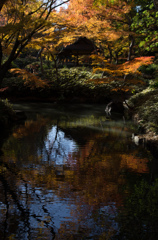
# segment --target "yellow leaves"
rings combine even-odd
[[[24,1],[20,1],[16,1],[16,3],[11,3],[11,1],[8,2],[7,6],[5,6],[1,12],[0,21],[0,33],[3,33],[8,38],[3,40],[9,42],[6,40],[15,37],[20,36],[20,38],[23,38],[29,34],[29,31],[32,31],[34,27],[35,28],[41,25],[46,25],[47,23],[45,16],[47,14],[46,10],[44,13],[44,7],[42,7],[42,1],[34,0]],[[11,36],[11,34],[15,34],[15,36]]]
[[[91,54],[90,58],[92,59],[93,63],[93,65],[106,66],[104,65],[109,66],[110,65],[107,60],[106,60],[104,56],[95,54]],[[102,70],[97,68],[100,68],[98,67],[93,69],[94,72],[98,70]]]
[[[125,16],[125,15],[130,9],[129,4],[127,4],[122,1],[102,1],[95,3],[94,2],[94,1],[89,0],[83,1],[85,0],[72,0],[69,5],[68,10],[63,13],[64,19],[69,22],[67,22],[69,26],[77,27],[77,29],[73,31],[75,35],[77,30],[78,31],[80,32],[80,36],[84,34],[87,38],[100,39],[104,41],[115,41],[119,39],[120,37],[125,36],[125,31],[124,31],[117,29],[117,32],[113,24],[113,22],[118,20],[118,19],[122,21]],[[111,2],[113,2],[112,6]]]
[[[41,79],[37,76],[32,73],[31,73],[24,69],[20,69],[16,68],[14,69],[10,69],[10,72],[14,74],[16,74],[24,80],[24,84],[29,86],[32,89],[39,88],[43,88],[48,85],[47,84],[44,80]]]

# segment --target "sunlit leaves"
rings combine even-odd
[[[140,66],[144,65],[148,65],[152,63],[154,59],[154,57],[153,56],[149,57],[142,57],[136,58],[130,61],[126,62],[125,63],[116,65],[117,64],[111,64],[105,60],[104,59],[103,57],[96,57],[96,62],[100,62],[100,66],[96,67],[94,67],[94,72],[100,71],[101,72],[105,72],[107,76],[102,78],[90,79],[86,82],[92,83],[96,85],[101,84],[111,84],[111,88],[113,82],[116,82],[115,87],[110,90],[116,92],[118,91],[127,92],[132,90],[133,86],[144,85],[145,85],[145,82],[138,77],[141,73],[138,70]],[[95,55],[92,55],[92,59],[94,58],[95,60]],[[130,76],[131,73],[132,77],[127,77]]]
[[[12,61],[15,60],[32,39],[34,37],[36,41],[33,43],[37,45],[42,46],[43,44],[45,32],[47,30],[51,27],[52,29],[52,23],[57,26],[58,18],[54,19],[54,18],[49,21],[49,16],[52,16],[56,9],[58,5],[57,1],[55,0],[40,1],[36,0],[29,0],[23,1],[17,0],[19,1],[8,1],[8,5],[4,6],[1,12],[2,20],[0,18],[0,44],[1,50],[0,59],[0,63],[2,63],[0,67],[1,77],[0,84],[10,66]],[[61,5],[69,1],[63,1],[58,4]],[[41,40],[39,43],[37,39]]]
[[[112,64],[108,62],[101,56],[96,56],[96,59],[94,54],[93,56],[92,54],[92,59],[94,59],[94,64],[98,63],[98,66],[100,62],[100,66],[98,67],[94,67],[94,71],[103,71],[107,72],[116,76],[118,75],[123,76],[130,73],[139,73],[138,70],[139,67],[143,65],[148,65],[152,63],[154,59],[154,56],[146,57],[139,57],[134,59],[130,61],[124,62],[126,63],[115,65],[117,64]]]
[[[136,58],[131,61],[126,62],[118,67],[119,70],[126,74],[129,73],[133,73],[137,72],[138,68],[143,65],[148,65],[152,63],[154,59],[154,56],[149,56],[151,57],[140,57]]]
[[[70,27],[70,30],[72,26],[72,32],[68,35],[79,36],[86,36],[86,37],[94,40],[101,43],[103,41],[105,44],[105,41],[115,41],[124,35],[128,35],[123,31],[118,29],[117,30],[116,32],[116,27],[114,23],[119,20],[123,21],[125,15],[130,9],[127,4],[124,3],[120,1],[112,1],[112,6],[107,8],[104,4],[95,5],[93,1],[87,1],[79,0],[81,1],[73,0],[69,3],[69,7],[67,11],[62,13],[64,18],[70,22],[67,22]],[[125,4],[127,6],[126,11],[124,8]],[[107,4],[110,4],[110,1],[107,1]]]

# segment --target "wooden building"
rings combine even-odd
[[[74,56],[76,57],[75,62],[73,59],[73,63],[76,65],[79,65],[79,56],[89,56],[93,53],[97,53],[99,50],[93,42],[85,37],[80,37],[79,39],[72,44],[69,45],[64,48],[63,49],[58,55],[58,59],[61,60],[65,59],[67,63],[72,61],[72,56]]]

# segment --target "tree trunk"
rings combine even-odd
[[[9,57],[8,58],[8,59],[5,63],[0,65],[0,87],[1,87],[3,79],[10,68],[12,62],[15,58],[15,54],[17,49],[19,45],[19,41],[17,39],[14,44],[14,46],[11,52]],[[3,54],[2,51],[2,47],[0,43],[0,50],[1,60],[2,62],[2,58]]]
[[[57,82],[59,82],[59,78],[58,67],[58,60],[59,59],[55,58],[54,57],[55,69],[56,74]]]
[[[7,73],[11,66],[11,62],[14,60],[9,60],[11,61],[8,61],[2,65],[0,67],[0,88],[1,88],[3,80],[5,77]]]
[[[0,43],[0,67],[1,69],[2,59],[3,55],[1,41]]]
[[[129,49],[127,60],[128,61],[132,60],[131,59],[132,52],[134,45],[134,39],[133,35],[129,35],[130,44]]]
[[[43,74],[44,73],[43,64],[42,54],[40,54],[40,63],[41,73]]]
[[[15,42],[12,50],[9,57],[8,58],[8,59],[4,64],[0,65],[0,87],[1,87],[3,79],[10,68],[12,62],[15,58],[15,55],[17,48],[18,50],[19,42],[17,39]],[[1,51],[1,56],[3,56],[2,52]]]
[[[78,55],[76,57],[76,66],[79,66],[79,62]]]
[[[110,62],[111,64],[112,60],[113,57],[111,48],[108,44],[108,48],[110,56]]]
[[[8,72],[9,66],[5,65],[2,65],[0,68],[0,89],[2,85],[2,82],[4,78],[5,77],[7,72]]]
[[[41,48],[38,53],[37,55],[37,59],[40,58],[40,63],[41,73],[43,74],[44,73],[43,64],[42,53],[44,49],[44,47],[41,47]]]
[[[119,52],[115,51],[115,63],[118,64],[118,53]]]

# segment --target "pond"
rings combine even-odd
[[[135,129],[132,122],[126,121],[119,115],[106,116],[104,106],[94,105],[67,105],[59,106],[54,104],[38,103],[22,104],[13,104],[14,109],[26,111],[27,120],[16,125],[7,139],[3,139],[0,160],[0,239],[17,239],[21,240],[48,239],[64,240],[69,239],[79,240],[84,239],[98,240],[113,239],[158,239],[158,183],[157,178],[158,168],[156,159],[147,148],[145,142],[138,144],[134,143],[131,136]]]

